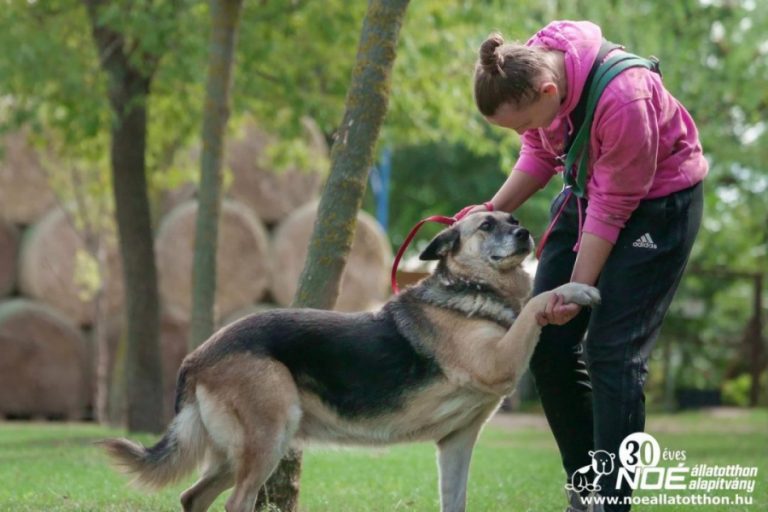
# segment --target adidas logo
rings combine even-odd
[[[658,248],[652,239],[649,233],[646,233],[634,242],[632,243],[633,247],[652,249],[656,249]]]

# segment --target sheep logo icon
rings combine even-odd
[[[592,460],[591,464],[582,467],[574,472],[569,483],[565,485],[565,488],[570,491],[580,492],[584,490],[591,492],[596,492],[602,490],[598,482],[602,476],[613,472],[615,468],[614,460],[615,454],[602,450],[588,451],[588,453]],[[590,475],[594,475],[591,481],[590,480]]]

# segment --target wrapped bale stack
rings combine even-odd
[[[0,159],[0,355],[0,416],[78,418],[85,413],[89,397],[90,370],[88,363],[88,346],[77,324],[55,308],[31,298],[19,297],[21,248],[27,231],[56,204],[55,196],[49,186],[39,158],[33,149],[25,132],[21,131],[4,136],[0,141],[2,148]]]
[[[124,350],[119,348],[124,328],[122,271],[117,247],[108,248],[105,257],[107,279],[102,296],[103,317],[96,319],[91,282],[79,275],[87,249],[70,216],[60,207],[37,157],[22,133],[4,138],[5,151],[0,158],[0,352],[0,417],[48,417],[74,419],[88,418],[94,403],[96,356],[92,336],[95,331],[105,332],[108,364],[103,365],[111,375]],[[264,157],[274,140],[251,121],[227,142],[225,160],[229,178],[221,210],[217,256],[216,322],[221,326],[255,312],[289,305],[297,288],[317,212],[318,200],[328,161],[328,149],[319,130],[307,120],[307,146],[314,169],[272,170]],[[161,303],[161,354],[164,383],[165,417],[172,416],[177,368],[186,353],[191,304],[193,253],[197,205],[195,185],[187,183],[165,194],[165,204],[158,207],[161,214],[156,228],[155,247]],[[392,254],[386,235],[371,216],[360,212],[353,246],[346,268],[336,309],[346,311],[367,309],[386,299]],[[104,322],[108,326],[98,330],[96,321]]]

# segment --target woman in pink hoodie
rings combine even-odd
[[[648,357],[675,291],[679,283],[701,221],[703,199],[701,183],[708,171],[694,123],[686,109],[665,89],[659,73],[640,67],[624,70],[607,85],[596,105],[588,146],[589,156],[585,188],[577,194],[568,186],[555,200],[551,209],[552,219],[539,260],[533,291],[534,295],[571,281],[598,286],[603,303],[590,311],[553,301],[538,320],[545,326],[530,365],[544,409],[560,450],[568,482],[592,463],[590,452],[601,450],[618,455],[620,443],[628,434],[644,430],[644,392]],[[488,205],[465,209],[461,213],[493,209],[513,211],[563,169],[562,161],[568,140],[573,137],[572,115],[603,42],[601,28],[589,22],[556,21],[543,28],[524,45],[504,42],[500,34],[492,34],[482,45],[475,73],[475,100],[480,111],[490,123],[516,131],[523,140],[515,168]],[[615,489],[615,472],[600,477],[601,496],[630,497],[630,489]],[[569,510],[595,510],[571,491]],[[605,510],[629,510],[629,504],[605,505]]]

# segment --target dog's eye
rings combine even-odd
[[[509,215],[508,218],[508,222],[513,225],[517,225],[516,226],[520,224],[518,220],[512,215]]]
[[[491,221],[487,220],[485,221],[479,225],[478,229],[485,231],[491,231],[493,228],[493,224]]]

